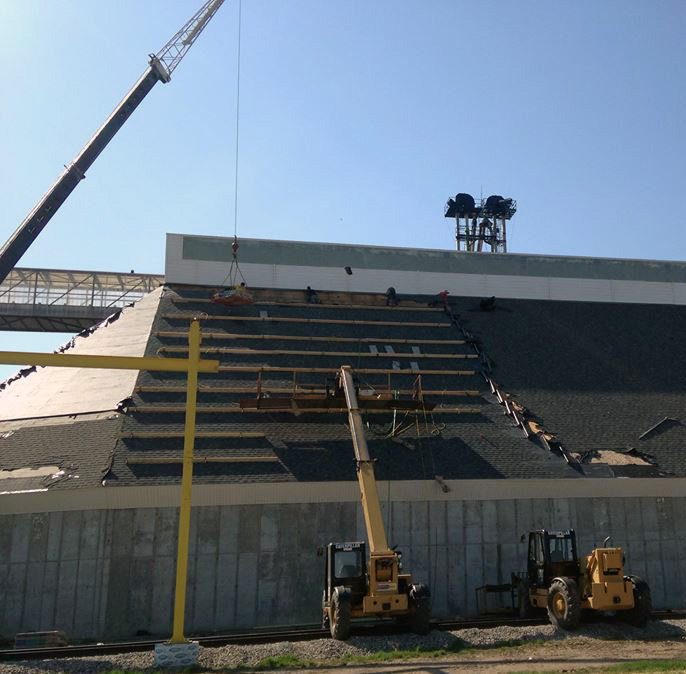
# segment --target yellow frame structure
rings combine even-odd
[[[187,373],[183,461],[177,556],[173,628],[170,644],[185,643],[184,630],[184,620],[187,578],[192,485],[193,459],[196,419],[196,409],[198,373],[215,373],[219,371],[219,360],[200,360],[201,333],[199,320],[193,318],[189,331],[188,358],[130,357],[99,355],[55,354],[28,352],[14,352],[0,351],[0,364],[58,367],[143,370]]]

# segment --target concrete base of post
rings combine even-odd
[[[155,645],[154,653],[156,666],[162,668],[174,668],[189,667],[197,664],[198,660],[199,648],[198,642],[189,641],[189,642],[179,644],[161,643]]]

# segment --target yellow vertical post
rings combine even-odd
[[[183,465],[181,492],[181,502],[179,520],[177,562],[173,625],[173,630],[170,642],[174,644],[185,643],[184,630],[184,621],[187,580],[192,484],[193,459],[196,417],[197,384],[201,337],[199,320],[194,319],[191,323],[189,331],[189,342],[184,442]]]

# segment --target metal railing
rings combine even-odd
[[[163,283],[165,278],[161,275],[63,270],[15,268],[0,285],[0,331],[59,332],[74,333],[89,327],[126,305],[136,301]]]
[[[104,308],[118,308],[137,300],[163,283],[164,277],[160,275],[147,274],[41,269],[14,268],[0,286],[0,303],[31,305],[61,305]]]

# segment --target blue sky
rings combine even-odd
[[[446,197],[459,191],[515,197],[520,207],[509,230],[511,251],[684,260],[686,224],[682,205],[686,149],[684,46],[686,7],[684,0],[467,1],[343,0],[243,0],[238,219],[239,236],[445,248],[453,247],[451,222],[441,217]],[[237,0],[227,0],[167,84],[156,86],[22,260],[21,266],[162,272],[165,231],[226,235],[233,234],[236,88]],[[0,66],[4,75],[0,125],[1,239],[6,239],[146,67],[147,53],[158,50],[202,3],[197,0],[0,0]],[[64,340],[61,335],[0,335],[1,348],[47,350]]]

